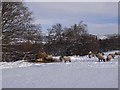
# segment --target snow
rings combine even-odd
[[[67,62],[67,63],[62,62],[52,63],[30,63],[22,61],[12,62],[6,63],[8,62],[1,62],[0,64],[2,72],[2,87],[5,88],[117,88],[118,86],[118,57],[120,56],[116,56],[112,61],[108,62],[98,62],[98,59],[95,57],[93,57],[89,59],[88,56],[71,56],[72,63],[71,61],[71,63]],[[105,55],[106,57],[109,53],[113,53],[116,51],[111,51],[113,52],[106,52]],[[60,57],[53,57],[58,59]]]
[[[109,38],[105,35],[99,35],[98,38],[99,39],[103,40]]]

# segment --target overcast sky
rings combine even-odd
[[[118,3],[116,2],[82,2],[55,2],[57,3],[53,2],[25,2],[25,3],[29,9],[29,10],[33,12],[34,22],[34,23],[43,25],[42,26],[42,29],[44,32],[53,25],[57,23],[61,23],[64,26],[70,27],[72,25],[76,23],[79,23],[81,20],[88,25],[88,32],[92,34],[99,34],[97,35],[106,34],[111,34],[118,33]]]

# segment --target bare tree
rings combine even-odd
[[[58,23],[54,25],[53,24],[52,28],[48,29],[48,32],[49,42],[53,41],[57,41],[56,40],[58,41],[61,40],[63,31],[62,25]]]
[[[11,41],[9,41],[13,35],[16,35],[17,33],[22,34],[23,31],[26,30],[27,26],[27,24],[28,26],[31,20],[32,20],[31,16],[31,12],[29,12],[27,6],[26,8],[22,2],[2,2],[2,40],[4,44],[7,44]]]
[[[25,31],[26,31],[32,20],[31,14],[32,14],[24,4],[23,2],[2,2],[2,23],[1,21],[2,29],[2,37],[1,35],[2,42],[3,57],[4,56],[3,58],[7,58],[5,57],[10,56],[8,59],[10,59],[7,61],[11,61],[10,60],[15,58],[15,53],[13,52],[16,52],[18,46],[16,46],[14,45],[13,47],[12,43],[16,44],[15,43],[15,40],[19,41],[19,40],[23,38],[22,36]],[[7,59],[3,59],[5,60]]]

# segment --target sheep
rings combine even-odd
[[[99,62],[102,61],[106,62],[105,61],[105,57],[104,59],[103,53],[99,53],[97,54],[96,55],[96,56],[99,60]]]
[[[88,54],[89,59],[90,58],[95,57],[95,51],[94,53],[90,51]]]
[[[120,55],[120,52],[115,52],[115,55]]]
[[[64,56],[60,56],[59,59],[61,61],[62,61]]]
[[[51,55],[46,55],[48,56],[44,59],[47,61],[51,61],[50,62],[54,61],[53,56]]]
[[[113,59],[115,58],[115,54],[108,54],[111,55]]]
[[[98,52],[103,55],[105,54],[102,52]]]
[[[88,53],[88,57],[91,58],[92,56],[91,57],[92,53],[91,51]]]
[[[66,64],[67,61],[71,62],[71,58],[68,56],[62,56],[59,58],[61,62],[63,59]]]
[[[113,58],[113,56],[109,54],[106,59],[106,61],[111,61]]]

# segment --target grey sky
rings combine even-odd
[[[88,32],[94,34],[110,34],[117,33],[118,31],[118,3],[112,2],[73,2],[53,2],[26,2],[26,4],[29,8],[29,10],[33,12],[34,22],[32,23],[40,24],[42,25],[42,29],[45,33],[46,31],[46,29],[51,27],[52,25],[56,23],[60,23],[64,26],[70,27],[72,24],[79,23],[81,20],[88,25]]]

